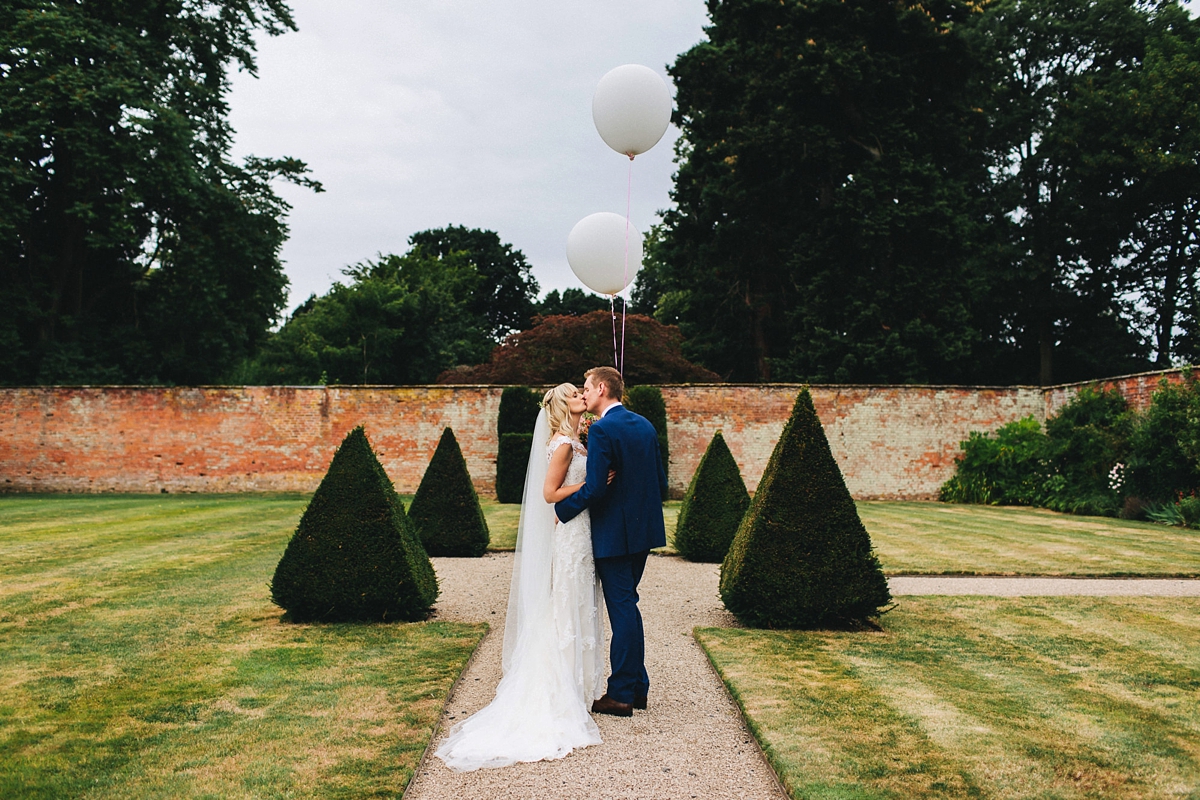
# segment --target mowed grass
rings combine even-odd
[[[1069,575],[1074,576],[1200,576],[1200,531],[1109,518],[1068,515],[1041,509],[950,504],[931,502],[857,501],[857,508],[887,574]],[[673,501],[663,504],[669,544],[661,552],[673,552],[673,536],[681,502]]]
[[[1020,574],[1114,576],[1137,575],[1200,576],[1200,531],[1110,518],[1069,515],[1041,509],[920,502],[859,501],[857,506],[884,568],[888,573],[931,574],[959,573],[978,574]]]
[[[306,503],[307,495],[175,496],[0,496],[0,797],[396,797],[406,786],[430,737],[446,695],[486,627],[440,623],[345,625],[292,625],[280,621],[281,610],[270,603],[267,583]]]
[[[910,598],[883,619],[884,633],[804,632],[697,629],[696,637],[741,706],[777,774],[794,798],[1200,798],[1200,598]]]

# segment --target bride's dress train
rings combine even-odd
[[[578,483],[585,479],[586,457],[579,446],[563,435],[553,438],[543,459],[537,459],[537,441],[545,441],[544,413],[540,418],[526,484],[505,634],[504,673],[491,704],[455,726],[434,754],[457,772],[506,766],[516,763],[562,758],[576,748],[601,743],[599,729],[589,714],[590,704],[604,693],[605,653],[601,614],[602,596],[593,563],[590,518],[586,511],[566,524],[555,524],[553,510],[540,496],[546,470],[544,463],[559,445],[566,443],[574,448],[565,484]]]

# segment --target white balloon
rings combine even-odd
[[[632,282],[642,264],[643,252],[643,235],[631,225],[627,228],[626,217],[610,212],[599,212],[580,220],[572,229],[567,240],[567,258],[571,268],[581,282],[597,293],[615,295]],[[626,264],[626,240],[628,244],[628,261]]]
[[[617,152],[633,157],[654,147],[664,134],[670,121],[672,101],[669,89],[658,73],[642,65],[629,64],[612,69],[600,81],[595,91],[592,107],[594,123],[602,139]]]

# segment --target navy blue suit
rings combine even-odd
[[[662,506],[668,490],[655,429],[646,419],[616,404],[588,429],[587,481],[581,489],[555,505],[556,516],[565,523],[586,508],[590,510],[593,550],[597,573],[601,581],[612,630],[610,659],[612,670],[608,683],[608,696],[627,704],[648,692],[649,682],[644,663],[644,635],[637,590],[650,549],[666,545]],[[606,480],[610,469],[617,471],[611,485]]]

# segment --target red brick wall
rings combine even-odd
[[[1088,386],[1101,386],[1107,389],[1117,389],[1129,402],[1132,408],[1143,410],[1150,405],[1152,393],[1158,389],[1162,379],[1175,383],[1183,382],[1183,369],[1174,370],[1148,372],[1116,377],[1098,381],[1069,384],[1049,388],[1045,390],[1045,408],[1042,419],[1053,415],[1067,403],[1079,389]]]
[[[490,494],[494,479],[496,440],[494,430],[500,387],[204,387],[200,388],[66,387],[0,389],[0,488],[9,491],[128,492],[313,490],[321,478],[338,443],[351,427],[363,424],[385,468],[401,492],[414,492],[444,426],[453,427],[478,490]],[[1044,408],[1041,390],[1028,388],[888,387],[816,387],[812,389],[815,404],[852,493],[859,497],[928,498],[951,473],[958,442],[972,430],[986,430]],[[713,433],[721,427],[750,489],[755,487],[800,387],[793,385],[664,386],[672,454],[672,494],[681,495]]]

